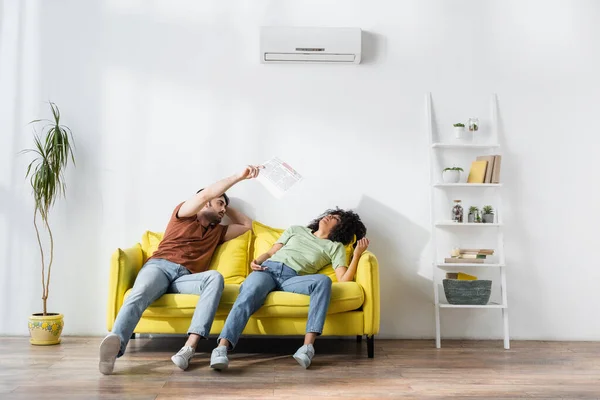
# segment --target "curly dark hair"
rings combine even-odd
[[[307,227],[314,233],[319,229],[319,223],[322,218],[328,215],[336,215],[340,217],[340,221],[331,232],[328,239],[335,242],[339,242],[346,246],[351,243],[355,235],[357,241],[366,236],[367,229],[361,220],[358,214],[350,210],[344,210],[336,207],[336,209],[329,209],[316,219],[311,222]]]

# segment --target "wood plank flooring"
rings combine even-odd
[[[184,342],[184,337],[139,338],[131,341],[126,355],[117,361],[114,375],[104,376],[98,372],[98,348],[101,337],[64,337],[62,345],[46,347],[31,346],[26,337],[0,337],[0,400],[42,399],[129,399],[133,400],[234,398],[283,399],[291,398],[396,399],[442,399],[446,398],[485,399],[600,399],[600,342],[545,342],[511,341],[512,350],[503,350],[501,341],[444,341],[442,350],[435,349],[433,340],[375,340],[375,359],[368,359],[366,355],[366,341],[357,344],[354,338],[317,340],[314,364],[306,371],[290,357],[301,344],[301,339],[259,339],[243,338],[235,352],[230,353],[230,368],[222,372],[211,370],[208,364],[210,352],[217,341],[203,341],[189,369],[181,372],[169,359]]]

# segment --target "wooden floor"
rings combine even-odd
[[[216,341],[203,342],[188,371],[181,371],[171,363],[170,357],[183,343],[183,337],[142,338],[131,341],[126,355],[117,361],[114,376],[104,376],[99,373],[97,364],[99,337],[65,337],[59,346],[41,347],[29,345],[28,338],[0,337],[0,399],[127,399],[142,400],[161,399],[244,398],[381,398],[424,399],[443,398],[494,399],[541,398],[545,399],[600,398],[600,342],[512,342],[512,350],[503,350],[501,341],[443,341],[444,348],[435,350],[433,340],[375,340],[375,359],[366,358],[366,342],[358,343],[353,339],[321,339],[316,346],[317,354],[311,367],[304,371],[290,356],[300,344],[300,339],[243,339],[234,353],[230,353],[230,368],[222,372],[210,370],[208,358]]]

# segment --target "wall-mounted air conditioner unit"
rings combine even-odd
[[[321,63],[358,64],[361,60],[361,28],[319,28],[297,27],[262,27],[260,33],[261,63]]]

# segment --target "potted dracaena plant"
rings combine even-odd
[[[30,343],[37,345],[48,345],[60,343],[60,335],[64,326],[63,315],[59,313],[48,313],[47,306],[52,265],[54,258],[54,240],[49,222],[49,213],[57,198],[65,195],[65,183],[64,172],[70,159],[75,164],[73,152],[74,144],[71,130],[67,127],[60,124],[60,111],[55,103],[49,102],[53,118],[52,120],[35,120],[30,123],[45,122],[39,135],[34,129],[34,148],[26,149],[21,153],[31,153],[36,155],[27,168],[26,176],[30,182],[34,199],[34,209],[33,222],[41,256],[41,268],[43,312],[32,314],[29,318]],[[49,241],[49,250],[44,248],[40,234],[41,229],[47,232]],[[37,223],[41,221],[41,227]]]
[[[494,211],[491,205],[487,205],[482,208],[482,218],[484,223],[494,223]]]

